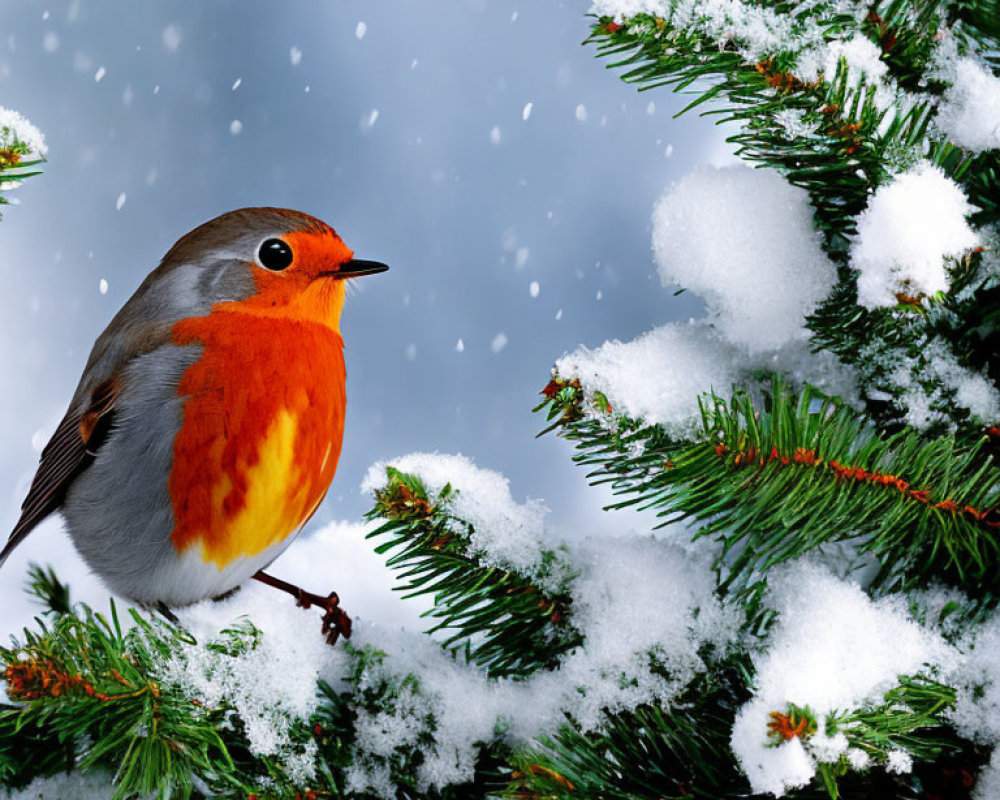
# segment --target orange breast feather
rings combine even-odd
[[[241,556],[253,556],[292,534],[310,517],[323,498],[333,478],[341,448],[345,406],[345,375],[341,335],[327,326],[308,321],[217,310],[209,316],[182,320],[173,327],[174,344],[202,344],[203,356],[184,373],[178,391],[185,398],[182,427],[175,439],[173,465],[168,484],[175,517],[172,541],[179,552],[198,546],[202,558],[220,568]]]

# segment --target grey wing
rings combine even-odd
[[[247,296],[253,292],[253,283],[242,261],[229,259],[198,265],[164,263],[151,273],[96,341],[69,410],[42,454],[40,465],[22,508],[22,514],[0,556],[0,567],[12,551],[38,523],[61,506],[67,491],[79,475],[91,465],[98,450],[107,438],[116,410],[116,404],[126,383],[130,364],[170,342],[172,325],[178,319],[210,313],[211,297],[198,289],[200,281],[222,287],[235,299]],[[186,354],[181,368],[193,358]],[[177,377],[171,373],[163,379]]]
[[[97,385],[92,392],[89,404],[79,411],[70,410],[64,418],[42,452],[40,464],[22,507],[22,513],[0,555],[0,567],[13,550],[31,531],[34,527],[61,505],[67,489],[72,482],[93,460],[102,443],[106,440],[115,412],[115,403],[120,391],[119,381],[113,376]]]

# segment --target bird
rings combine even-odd
[[[348,281],[388,270],[384,263],[357,259],[330,225],[302,212],[260,206],[229,211],[193,229],[174,244],[96,340],[67,411],[42,453],[18,520],[0,554],[0,565],[40,522],[54,512],[61,513],[72,542],[90,569],[117,595],[178,621],[172,609],[230,594],[251,577],[295,595],[300,605],[324,607],[324,630],[332,644],[339,633],[350,634],[350,619],[340,609],[336,593],[320,597],[262,571],[290,544],[322,502],[333,479],[341,451],[346,409],[345,365],[340,323]]]

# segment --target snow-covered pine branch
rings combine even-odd
[[[17,202],[6,197],[4,193],[20,186],[23,180],[41,173],[40,164],[44,162],[47,149],[44,136],[41,131],[19,112],[0,106],[0,204],[9,204]]]
[[[0,743],[19,737],[17,753],[0,744],[0,780],[35,793],[68,790],[50,776],[64,768],[113,775],[118,798],[154,791],[220,797],[481,797],[501,791],[523,798],[809,797],[995,797],[1000,789],[1000,759],[984,755],[1000,744],[1000,635],[996,616],[1000,489],[995,460],[1000,437],[1000,261],[1000,158],[998,130],[1000,15],[996,0],[949,2],[596,0],[592,40],[638,85],[674,87],[732,124],[738,154],[758,168],[698,169],[667,190],[653,212],[653,252],[663,283],[692,289],[706,300],[703,319],[666,323],[628,343],[614,341],[560,357],[541,406],[555,430],[578,443],[578,460],[634,502],[691,522],[652,534],[556,542],[541,502],[516,502],[505,479],[458,456],[416,454],[377,464],[365,482],[375,501],[367,534],[400,578],[401,593],[430,601],[430,636],[387,629],[358,618],[350,646],[328,649],[295,607],[258,604],[256,590],[184,614],[191,635],[137,616],[130,632],[83,609],[54,611],[48,624],[2,654],[12,707],[0,710]],[[297,548],[322,564],[323,534]],[[52,600],[61,594],[40,572],[35,591]]]

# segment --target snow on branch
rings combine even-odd
[[[851,266],[858,270],[858,302],[867,308],[896,305],[899,295],[932,295],[950,290],[950,282],[947,273],[947,259],[955,260],[979,244],[979,239],[965,218],[974,210],[959,186],[939,169],[925,161],[877,190],[858,219],[858,231],[851,248]]]
[[[470,524],[469,552],[481,559],[483,564],[516,571],[548,591],[559,591],[566,578],[565,573],[552,569],[545,556],[544,541],[544,520],[547,510],[541,502],[530,500],[523,504],[515,502],[511,495],[508,480],[495,471],[478,468],[465,456],[415,453],[386,462],[378,462],[370,467],[362,485],[362,492],[373,493],[387,486],[387,466],[400,473],[417,475],[428,495],[439,495],[448,486],[449,512]]]
[[[937,634],[920,626],[911,617],[905,600],[898,596],[872,602],[857,585],[840,580],[821,567],[806,561],[771,571],[767,604],[779,614],[765,646],[755,657],[754,697],[739,711],[733,728],[732,745],[754,792],[781,794],[810,783],[820,765],[841,764],[846,767],[866,769],[880,763],[892,769],[907,771],[913,761],[900,748],[907,731],[881,731],[881,735],[860,725],[843,722],[862,709],[873,709],[885,704],[885,696],[898,686],[899,678],[919,674],[941,676],[953,669],[959,655]],[[928,722],[943,724],[943,713]]]
[[[16,188],[27,178],[42,173],[38,167],[45,159],[47,148],[44,136],[41,131],[19,112],[0,106],[0,205],[13,202],[5,197],[3,192]]]
[[[1000,79],[985,66],[970,57],[955,60],[944,68],[952,79],[951,86],[944,92],[935,121],[936,126],[952,143],[976,153],[1000,148]]]
[[[710,319],[725,339],[754,353],[774,349],[806,336],[805,320],[834,286],[836,268],[822,249],[822,238],[815,228],[807,191],[791,185],[774,170],[754,170],[743,165],[723,168],[697,167],[663,195],[653,211],[653,248],[663,285],[676,284],[704,296]]]
[[[706,656],[723,654],[733,645],[740,620],[735,610],[724,608],[715,595],[711,554],[691,554],[674,545],[644,537],[630,536],[608,541],[588,541],[582,544],[556,543],[541,526],[533,532],[539,556],[521,563],[553,563],[544,552],[559,552],[564,617],[551,622],[557,629],[568,624],[578,633],[570,648],[563,644],[554,669],[537,671],[522,685],[534,692],[530,707],[568,715],[586,730],[603,727],[605,714],[656,701],[667,703],[706,665]],[[382,513],[394,514],[386,488],[395,484],[429,489],[420,500],[429,505],[429,519],[440,513],[468,522],[460,513],[469,512],[476,523],[468,541],[477,543],[476,530],[484,530],[492,552],[510,550],[504,540],[523,541],[524,531],[518,524],[526,508],[512,500],[506,480],[494,472],[479,469],[467,459],[448,455],[415,454],[375,466],[387,477],[380,479],[374,469],[366,480],[366,487],[375,493]],[[481,637],[491,637],[494,631],[488,615],[477,616]],[[425,519],[400,535],[424,536]],[[528,625],[524,616],[513,616],[516,625]],[[401,564],[408,574],[420,564]],[[402,480],[394,470],[411,469]],[[471,646],[474,658],[480,644],[473,640]],[[423,557],[431,564],[435,556],[431,552]],[[502,613],[504,604],[493,601]]]

